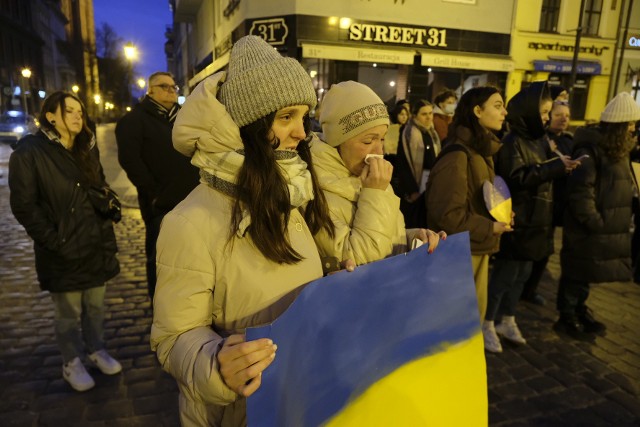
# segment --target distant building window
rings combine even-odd
[[[603,2],[602,0],[587,0],[585,4],[585,8],[583,18],[582,26],[584,35],[598,35],[600,19],[601,17]]]
[[[540,32],[557,32],[557,27],[558,23],[560,6],[561,0],[543,0],[539,29]]]

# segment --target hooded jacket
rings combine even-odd
[[[357,265],[364,264],[385,258],[391,255],[407,252],[407,234],[402,214],[399,209],[400,200],[393,192],[390,186],[385,191],[377,189],[363,188],[359,177],[352,175],[343,162],[337,149],[314,137],[311,146],[311,151],[320,186],[324,193],[335,228],[335,237],[331,237],[322,229],[315,237],[320,254],[324,257],[335,257],[342,261],[348,259],[354,259]],[[410,235],[416,234],[416,229],[408,231]]]
[[[502,234],[498,257],[526,261],[540,260],[553,253],[553,204],[552,181],[565,175],[565,166],[560,158],[549,158],[543,123],[540,114],[540,103],[546,89],[546,82],[534,82],[528,87],[522,90],[509,101],[507,108],[508,114],[506,118],[510,126],[510,131],[503,139],[503,148],[497,153],[496,172],[506,181],[511,193],[514,217],[514,232]]]
[[[37,273],[41,289],[53,292],[71,292],[101,286],[120,272],[116,256],[117,246],[112,222],[97,213],[90,202],[85,181],[73,155],[58,141],[50,139],[41,131],[22,139],[10,158],[9,169],[10,204],[13,213],[33,240]],[[97,146],[89,150],[93,160],[98,166],[105,186]]]
[[[173,210],[164,217],[157,245],[157,266],[158,280],[154,300],[154,317],[151,332],[151,345],[164,369],[176,379],[180,392],[180,413],[182,426],[238,426],[246,424],[246,401],[226,386],[219,372],[217,355],[228,335],[244,331],[248,327],[270,323],[288,307],[304,284],[322,276],[322,269],[315,243],[300,211],[292,209],[287,231],[291,245],[304,259],[296,264],[279,264],[265,258],[254,246],[249,234],[239,238],[237,234],[229,241],[231,213],[234,199],[205,184],[200,184]],[[211,153],[227,152],[243,147],[239,129],[216,96],[220,84],[226,73],[221,72],[206,79],[197,86],[178,115],[173,132],[174,145],[179,152],[192,157],[192,164],[202,169],[209,165]]]
[[[617,281],[629,281],[631,277],[631,237],[629,229],[633,191],[633,181],[627,156],[619,160],[614,160],[607,156],[598,145],[603,138],[603,134],[598,126],[577,129],[575,135],[573,156],[590,155],[567,179],[567,206],[564,217],[563,240],[561,255],[562,275],[573,279],[593,283]]]
[[[470,237],[471,251],[473,255],[491,254],[497,252],[500,237],[493,233],[493,220],[484,202],[482,186],[486,179],[493,183],[494,173],[493,155],[500,149],[501,144],[493,134],[487,134],[479,142],[469,129],[459,126],[449,137],[452,144],[460,144],[467,148],[468,154],[463,151],[456,151],[445,154],[439,158],[431,172],[426,191],[427,223],[431,229],[443,230],[449,234],[469,231]]]

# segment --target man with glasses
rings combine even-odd
[[[189,194],[199,181],[198,169],[190,164],[190,159],[177,152],[172,146],[172,127],[180,107],[177,102],[178,90],[172,75],[166,72],[155,72],[149,77],[147,94],[139,104],[119,120],[115,129],[117,141],[119,162],[130,180],[137,187],[139,204],[146,231],[145,242],[147,279],[149,295],[153,299],[156,281],[155,258],[157,240],[161,222],[164,216]]]

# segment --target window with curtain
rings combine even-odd
[[[557,32],[557,27],[558,23],[561,0],[543,0],[539,28],[539,32]]]
[[[584,12],[582,25],[583,31],[583,35],[598,35],[599,27],[603,4],[603,0],[586,0],[585,4],[585,8]]]

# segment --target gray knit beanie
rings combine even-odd
[[[604,122],[613,123],[617,123],[630,122],[640,120],[640,107],[630,94],[626,92],[621,92],[612,99],[606,106],[604,110],[601,114],[600,120]]]
[[[296,59],[281,56],[275,49],[259,37],[250,35],[242,38],[235,43],[231,52],[226,80],[222,85],[219,92],[219,99],[238,126],[242,127],[285,107],[295,105],[308,105],[311,111],[317,103],[316,95],[311,78]]]
[[[335,147],[367,130],[380,125],[390,125],[389,116],[385,105],[375,92],[366,85],[353,81],[345,81],[332,86],[323,99],[320,120],[325,142],[331,146]]]

